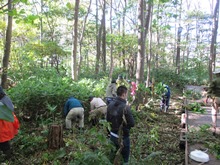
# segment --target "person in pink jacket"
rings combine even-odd
[[[135,82],[131,82],[131,95],[132,97],[135,96],[137,88],[137,86]]]

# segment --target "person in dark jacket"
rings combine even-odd
[[[128,89],[124,86],[119,86],[117,89],[117,95],[116,99],[109,104],[107,108],[107,121],[110,122],[111,128],[110,136],[110,140],[114,143],[117,149],[117,150],[121,147],[122,147],[121,153],[125,164],[128,164],[130,151],[130,140],[129,136],[130,128],[134,126],[134,119],[130,108],[126,103]],[[119,139],[121,139],[121,137],[123,141],[123,145],[124,146],[120,146]],[[122,135],[119,133],[122,132]],[[123,118],[124,115],[124,120]]]
[[[83,128],[84,126],[84,109],[82,105],[79,100],[73,97],[70,97],[66,102],[64,108],[64,115],[66,119],[65,118],[66,129],[72,129],[72,120],[76,120],[79,121],[79,128]]]

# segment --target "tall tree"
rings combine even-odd
[[[110,31],[111,35],[110,48],[110,67],[109,78],[112,78],[114,64],[113,59],[113,41],[112,36],[113,32],[112,21],[111,17],[112,19],[112,9],[113,5],[112,0],[110,2]]]
[[[128,1],[124,0],[124,7],[123,11],[122,24],[122,34],[123,42],[125,42],[125,18],[126,14],[127,2]],[[124,70],[126,67],[125,58],[125,53],[126,55],[125,50],[124,46],[123,45],[122,52],[122,56],[123,66]],[[124,45],[126,44],[122,44]]]
[[[211,43],[210,48],[210,52],[209,67],[209,79],[211,82],[213,77],[212,74],[213,70],[215,69],[216,55],[216,41],[218,28],[219,16],[219,0],[216,0],[216,3],[214,11],[213,20],[212,35]]]
[[[74,80],[78,80],[77,69],[77,50],[78,34],[78,18],[79,6],[79,2],[81,1],[77,0],[75,2],[74,18],[74,23],[73,34],[74,32],[73,37],[73,44],[72,59],[72,79]]]
[[[152,12],[152,2],[150,1],[148,1],[148,8],[146,11],[146,4],[145,0],[139,0],[138,3],[138,50],[137,61],[136,78],[137,84],[145,82],[144,81],[144,68],[145,60],[146,42],[146,37],[149,29]]]
[[[179,74],[180,74],[180,49],[181,35],[182,30],[181,23],[181,16],[182,10],[181,12],[182,8],[182,0],[180,2],[179,18],[179,25],[177,33],[177,46],[176,61],[176,73]]]
[[[102,20],[103,18],[102,22],[103,20],[102,27],[103,32],[102,35],[102,52],[103,66],[103,70],[105,73],[106,69],[106,16],[105,14],[106,10],[105,12],[106,8],[106,0],[104,0],[103,3],[103,16]]]
[[[151,22],[150,20],[148,21],[149,23],[148,27],[150,27],[149,34],[148,48],[149,52],[148,50],[149,53],[147,55],[147,76],[146,85],[149,86],[150,84],[150,75],[151,65],[152,49],[152,26],[150,26],[150,22]],[[149,4],[148,9],[148,13],[152,13],[152,11],[153,5]],[[152,14],[149,14],[147,15],[151,17],[147,18],[152,20]]]
[[[86,26],[87,19],[90,12],[90,11],[92,0],[90,0],[89,5],[86,16],[85,16],[83,24],[82,30],[79,41],[79,62],[77,75],[80,75],[80,73],[82,62],[83,57],[82,54],[82,46],[84,34]]]
[[[143,82],[144,72],[145,55],[145,48],[144,31],[144,3],[145,5],[144,0],[139,0],[138,3],[138,48],[137,63],[136,78],[137,84]]]
[[[99,72],[99,68],[100,54],[100,36],[99,38],[100,34],[99,25],[98,26],[99,19],[98,14],[99,16],[98,4],[98,0],[96,0],[96,60],[95,69],[95,73],[98,74]]]
[[[42,19],[43,12],[43,0],[41,0],[40,7],[41,11],[40,22],[40,42],[44,41],[43,40],[43,17]]]
[[[4,49],[3,63],[3,67],[2,80],[1,84],[3,88],[7,88],[7,73],[9,62],[10,53],[11,47],[12,29],[12,21],[13,19],[11,15],[13,13],[9,13],[11,12],[13,8],[12,4],[12,0],[8,0],[8,23],[6,33],[6,37]]]

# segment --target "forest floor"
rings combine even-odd
[[[204,126],[205,126],[209,125],[208,132],[209,135],[205,138],[203,139],[204,135],[203,137],[197,137],[202,139],[204,140],[191,140],[191,143],[190,141],[188,146],[189,150],[189,153],[187,154],[190,154],[190,152],[196,150],[194,149],[205,151],[203,150],[207,150],[207,152],[205,152],[209,155],[209,159],[211,159],[206,163],[205,164],[215,165],[219,165],[220,164],[220,160],[217,160],[215,154],[211,151],[207,145],[210,146],[209,144],[213,143],[215,145],[214,143],[218,144],[219,146],[220,142],[219,140],[220,136],[220,116],[218,113],[217,120],[217,134],[216,136],[212,136],[213,128],[212,129],[211,109],[211,100],[209,100],[210,102],[205,106],[203,106],[201,107],[205,109],[205,113],[204,114],[194,113],[191,111],[189,111],[188,116],[188,124],[189,132],[193,131],[194,130],[200,130],[204,128]],[[203,97],[202,99],[196,100],[188,100],[191,102],[197,102],[202,104],[203,101],[204,103],[205,98],[203,88],[202,86],[188,86],[187,89],[193,90],[200,93]],[[189,164],[192,165],[196,165],[201,164],[189,158]]]
[[[30,122],[21,121],[21,127],[19,135],[13,140],[13,159],[5,162],[8,165],[16,165],[43,164],[47,165],[54,164],[74,164],[103,165],[104,156],[108,157],[108,155],[104,155],[107,143],[106,139],[108,139],[105,128],[101,125],[93,128],[87,121],[85,124],[85,132],[79,133],[76,129],[72,134],[64,130],[64,140],[66,144],[65,147],[58,150],[52,150],[47,148],[47,138],[48,124],[38,124],[35,122]],[[135,125],[131,130],[131,147],[130,164],[135,165],[143,165],[147,164],[152,165],[183,165],[185,161],[185,151],[180,149],[180,135],[181,129],[180,127],[181,115],[175,114],[175,109],[172,105],[168,113],[161,113],[159,110],[159,101],[158,105],[153,108],[144,107],[139,111],[134,111]],[[204,125],[211,125],[210,106],[206,107],[207,113],[203,114],[198,114],[189,112],[189,147],[190,151],[197,149],[208,149],[208,153],[210,157],[210,161],[205,164],[215,165],[220,164],[220,161],[216,159],[215,152],[219,151],[212,152],[216,149],[220,151],[220,135],[213,136],[211,130],[204,128]],[[172,94],[171,103],[175,102],[180,103],[182,102],[178,95]],[[189,158],[189,165],[196,165],[200,163],[194,161]],[[218,133],[219,131],[220,122],[218,117]],[[193,131],[198,129],[203,129],[205,131]],[[189,100],[193,102],[202,100]],[[60,123],[63,123],[62,119],[60,117]],[[85,115],[85,120],[89,117]],[[0,154],[0,164],[1,162],[1,152]],[[91,155],[93,162],[89,158]],[[200,86],[199,89],[203,89]],[[195,90],[194,87],[191,89]]]

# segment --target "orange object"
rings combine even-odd
[[[0,119],[0,142],[5,142],[10,140],[14,138],[14,137],[18,132],[18,130],[20,126],[19,120],[17,118],[15,114],[13,114],[14,116],[14,122],[9,122],[5,120]]]

